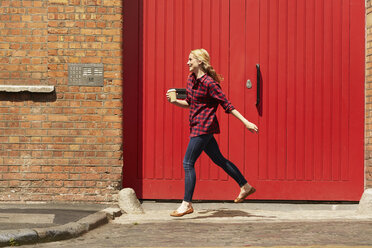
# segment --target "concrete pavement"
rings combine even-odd
[[[226,202],[227,203],[193,203],[195,213],[181,217],[183,222],[209,222],[235,223],[248,222],[282,222],[289,221],[293,222],[318,221],[372,221],[372,215],[361,215],[357,213],[358,204],[338,204],[334,203],[312,204],[282,203],[277,203],[273,202],[267,203],[256,203],[248,202],[239,204]],[[118,224],[168,222],[176,221],[178,219],[168,215],[170,212],[178,207],[179,203],[166,203],[146,201],[141,204],[146,214],[137,214],[128,215],[126,213],[112,222]]]
[[[24,247],[77,247],[81,248],[100,247],[216,247],[232,247],[277,246],[286,247],[291,246],[322,247],[327,246],[352,247],[372,245],[372,216],[356,214],[357,204],[301,204],[279,203],[245,203],[241,204],[225,203],[194,203],[195,213],[179,218],[172,218],[168,214],[177,207],[179,203],[163,203],[146,201],[142,205],[146,214],[124,214],[104,225],[74,239],[27,246]]]

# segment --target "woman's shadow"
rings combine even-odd
[[[240,210],[219,209],[218,209],[216,210],[209,210],[199,211],[198,214],[202,214],[204,216],[199,216],[191,218],[187,218],[187,220],[205,219],[212,218],[224,218],[243,217],[259,217],[264,218],[262,217],[269,218],[276,218],[273,216],[266,216],[250,214],[250,213]],[[179,219],[177,220],[181,220],[183,219]],[[182,220],[186,220],[186,217],[185,219]]]

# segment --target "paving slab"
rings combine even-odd
[[[109,205],[97,204],[92,205],[80,204],[70,204],[0,204],[0,247],[11,246],[16,246],[31,243],[49,242],[59,240],[63,240],[77,237],[85,233],[106,223],[110,220],[121,214],[121,210],[116,207],[109,207]]]
[[[39,204],[8,204],[4,203],[0,205],[0,230],[5,230],[25,228],[40,228],[61,225],[71,222],[73,222],[108,207],[108,205],[96,204],[71,204],[61,203]]]
[[[42,214],[36,213],[38,214],[22,213],[0,213],[0,223],[9,223],[7,224],[16,223],[36,223],[47,224],[51,224],[54,222],[55,214]]]
[[[145,211],[145,214],[124,214],[120,217],[114,220],[113,223],[118,224],[124,224],[168,222],[173,222],[177,221],[188,222],[232,223],[253,222],[282,222],[287,221],[291,222],[302,221],[368,221],[372,221],[372,215],[364,215],[357,212],[358,204],[292,204],[288,203],[284,204],[246,203],[241,204],[229,203],[193,203],[194,213],[178,218],[171,217],[169,214],[179,206],[179,203],[165,203],[143,202],[142,206]]]

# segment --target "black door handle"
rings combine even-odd
[[[257,93],[256,106],[258,107],[260,105],[261,97],[261,78],[260,65],[258,64],[256,64],[257,78]]]

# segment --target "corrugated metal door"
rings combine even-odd
[[[214,68],[224,76],[223,89],[237,109],[253,122],[259,125],[260,135],[254,135],[245,130],[240,121],[219,111],[221,134],[216,136],[223,154],[227,156],[243,171],[249,181],[258,188],[255,199],[352,200],[358,200],[363,190],[363,94],[364,80],[363,75],[364,37],[363,0],[330,1],[326,0],[299,1],[295,0],[172,0],[143,0],[140,21],[142,45],[140,49],[141,77],[139,115],[138,167],[124,167],[124,184],[135,188],[140,198],[155,199],[178,199],[183,197],[183,175],[182,160],[188,141],[188,110],[175,107],[165,101],[165,91],[172,87],[184,87],[188,72],[186,65],[188,55],[191,49],[202,47],[210,52]],[[194,199],[222,200],[234,198],[238,192],[236,184],[229,178],[203,154],[196,166],[198,180]],[[259,109],[255,107],[257,94],[256,63],[261,67],[261,103]],[[248,78],[253,85],[249,90],[246,85]]]
[[[239,161],[244,167],[245,174],[258,189],[255,198],[260,199],[333,200],[359,200],[363,191],[364,175],[363,149],[364,95],[364,2],[359,0],[313,0],[309,1],[287,0],[280,1],[268,0],[231,1],[231,38],[231,51],[230,90],[230,99],[245,99],[234,103],[251,119],[254,115],[253,110],[256,99],[254,90],[245,88],[245,80],[250,79],[256,81],[255,63],[260,64],[262,79],[261,92],[262,102],[260,108],[255,110],[258,114],[256,121],[260,131],[257,139],[246,131],[246,135],[242,137],[243,129],[239,123],[235,122],[230,123],[229,149],[232,160]],[[254,19],[252,11],[259,13],[259,17]],[[239,24],[244,16],[245,26]]]
[[[143,136],[142,153],[143,168],[139,167],[138,177],[142,186],[142,198],[182,198],[184,185],[182,161],[189,139],[188,110],[175,107],[166,101],[165,92],[171,87],[184,88],[188,74],[188,68],[186,64],[189,53],[193,48],[204,47],[212,54],[214,67],[228,79],[229,73],[229,0],[210,0],[206,1],[194,0],[182,1],[156,0],[143,0]],[[220,182],[226,181],[227,177],[203,155],[197,163],[198,186],[195,198],[204,198],[213,183],[218,187]],[[223,124],[222,134],[217,138],[222,145],[222,149],[226,154],[228,143],[228,126]],[[220,114],[221,123],[227,123],[228,116]],[[224,86],[225,91],[229,88]]]

